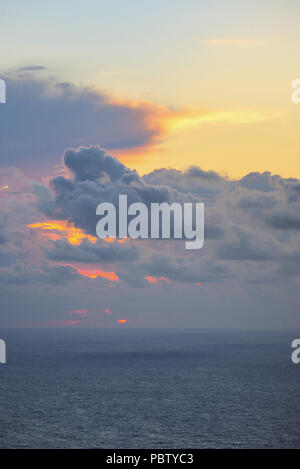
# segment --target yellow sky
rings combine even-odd
[[[215,38],[199,41],[198,56],[195,52],[185,59],[184,67],[174,70],[171,61],[146,82],[150,90],[146,99],[173,110],[170,114],[159,116],[163,130],[161,137],[147,147],[134,152],[115,153],[122,161],[144,173],[160,167],[173,167],[181,170],[191,165],[198,165],[207,170],[214,170],[235,178],[242,176],[251,171],[270,171],[286,177],[300,177],[300,160],[299,156],[300,140],[300,107],[291,102],[292,81],[300,75],[300,69],[295,61],[297,47],[292,38],[286,39],[272,37],[245,39],[234,38],[223,40]],[[119,83],[119,91],[115,88],[114,93],[134,99],[145,99],[141,85],[123,75]],[[113,90],[115,80],[111,81]]]
[[[178,116],[161,118],[163,132],[157,141],[147,147],[134,151],[119,152],[115,153],[123,162],[143,173],[162,167],[171,167],[179,169],[184,169],[191,165],[197,165],[206,170],[214,170],[233,178],[238,178],[252,171],[269,171],[287,177],[300,177],[300,160],[299,156],[300,140],[299,126],[300,122],[300,107],[289,103],[286,107],[278,107],[279,110],[233,109],[198,112],[178,113]]]
[[[136,1],[128,2],[101,2],[89,0],[90,9],[81,2],[75,2],[71,10],[62,2],[57,10],[38,2],[20,2],[19,15],[7,3],[3,25],[3,35],[10,46],[10,53],[5,55],[8,68],[30,64],[43,64],[61,80],[92,86],[116,100],[147,101],[170,111],[153,113],[162,130],[158,138],[146,147],[135,152],[113,153],[141,173],[160,167],[184,168],[192,164],[238,177],[250,171],[268,171],[286,176],[300,176],[299,150],[300,146],[300,106],[291,103],[291,82],[300,77],[299,52],[300,31],[299,26],[300,4],[298,0],[267,0],[263,2],[234,0],[205,2],[172,0],[145,2]]]

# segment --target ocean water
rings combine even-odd
[[[133,330],[126,327],[113,330],[88,330],[74,327],[69,329],[0,330],[0,336],[7,342],[7,365],[0,365],[0,448],[280,448],[300,448],[300,366],[291,362],[291,342],[298,334],[281,333],[159,330]]]

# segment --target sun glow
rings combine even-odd
[[[92,271],[90,271],[78,269],[76,267],[77,272],[81,275],[85,277],[87,277],[91,279],[95,279],[99,277],[102,277],[112,282],[119,282],[120,280],[118,276],[115,272]]]
[[[27,225],[28,228],[33,228],[39,230],[42,236],[48,239],[55,240],[64,238],[68,240],[70,244],[77,245],[81,244],[83,239],[88,239],[90,242],[95,243],[97,242],[97,237],[85,233],[80,229],[75,227],[73,223],[70,223],[66,220],[49,220],[45,222],[39,222]]]
[[[171,281],[168,277],[162,276],[161,277],[145,276],[144,278],[147,282],[151,284],[155,284],[159,282],[160,281],[165,281],[167,283],[171,283]]]

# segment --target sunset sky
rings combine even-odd
[[[300,223],[300,106],[291,102],[292,81],[300,76],[299,56],[300,34],[299,26],[300,6],[298,0],[228,1],[165,0],[59,1],[46,2],[14,0],[1,5],[0,77],[7,82],[7,104],[0,104],[0,287],[3,300],[0,322],[6,325],[97,325],[101,327],[125,327],[144,326],[281,328],[294,326],[298,322],[300,261],[299,237]],[[195,253],[186,252],[181,241],[100,241],[95,236],[95,206],[102,201],[114,199],[124,192],[134,201],[189,201],[206,203],[206,236],[204,248]]]
[[[298,76],[299,20],[300,6],[298,0],[280,1],[226,1],[214,0],[210,2],[167,0],[163,2],[135,1],[128,2],[74,1],[71,9],[68,1],[53,2],[47,6],[36,1],[21,1],[6,2],[1,8],[2,35],[5,39],[0,46],[2,71],[10,71],[33,64],[48,68],[36,74],[39,79],[51,78],[93,88],[115,103],[126,103],[130,108],[148,108],[146,126],[155,126],[155,138],[140,146],[120,148],[113,153],[127,163],[143,172],[162,166],[184,168],[190,164],[201,164],[202,169],[214,169],[236,178],[248,172],[268,170],[286,176],[300,176],[299,152],[299,111],[290,101],[291,81]]]

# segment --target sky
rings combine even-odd
[[[298,326],[299,297],[300,163],[300,108],[291,101],[292,81],[300,76],[298,53],[300,40],[299,21],[300,5],[296,0],[236,1],[156,1],[54,1],[50,3],[11,0],[1,7],[0,78],[6,81],[7,103],[0,105],[0,285],[3,308],[0,317],[0,324],[18,326],[185,327],[285,328]],[[205,241],[203,249],[195,253],[186,252],[183,241],[149,240],[103,242],[95,237],[95,208],[100,201],[113,201],[123,192],[134,201],[205,202]]]

